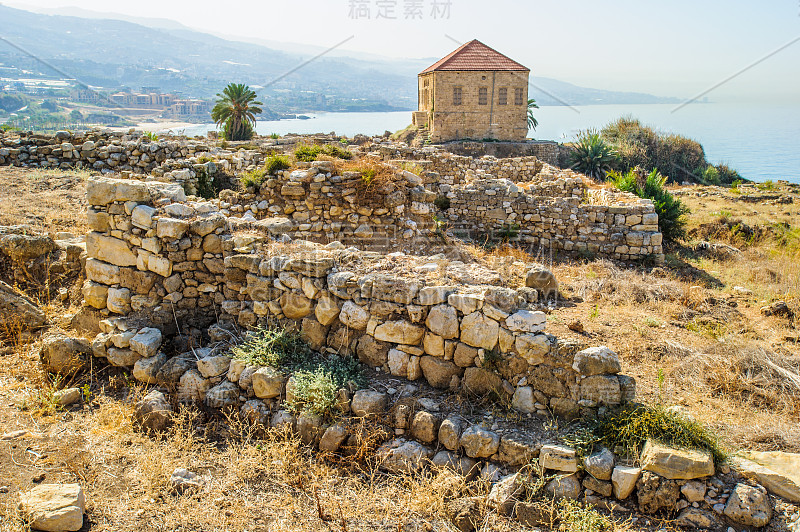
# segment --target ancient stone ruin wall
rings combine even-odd
[[[448,208],[436,214],[456,236],[479,241],[509,239],[522,245],[597,255],[624,261],[633,261],[648,258],[660,263],[663,259],[662,237],[658,227],[658,217],[651,201],[641,199],[633,195],[604,189],[590,189],[584,176],[569,170],[562,170],[541,162],[534,157],[507,159],[484,157],[478,159],[450,154],[436,148],[413,149],[400,146],[380,146],[379,154],[396,166],[412,160],[420,166],[426,189],[448,199]]]
[[[481,235],[504,235],[513,241],[523,245],[599,255],[619,260],[632,261],[648,257],[658,262],[663,260],[662,237],[658,227],[658,218],[651,201],[638,199],[632,195],[607,193],[589,196],[581,180],[568,178],[523,188],[504,180],[477,180],[465,186],[453,187],[446,193],[451,203],[446,215],[454,234],[480,239]],[[586,203],[584,197],[598,202]]]
[[[564,146],[554,141],[533,141],[529,140],[525,142],[492,142],[456,141],[435,146],[453,154],[477,158],[487,155],[502,158],[527,157],[532,156],[547,164],[554,166],[559,166],[559,162],[563,157]]]
[[[80,133],[59,132],[53,135],[39,134],[16,136],[0,134],[0,166],[7,165],[41,168],[72,169],[87,169],[107,173],[120,173],[126,176],[151,176],[180,183],[190,195],[197,193],[199,179],[206,177],[211,178],[219,172],[230,174],[262,163],[263,155],[260,151],[240,149],[225,150],[203,141],[180,139],[150,141],[139,132],[126,134],[103,130]]]
[[[436,195],[420,186],[421,180],[418,176],[401,171],[396,174],[396,179],[370,187],[365,184],[360,172],[337,172],[333,162],[316,161],[312,163],[297,163],[295,171],[284,171],[264,181],[258,188],[242,192],[227,190],[220,194],[222,213],[252,222],[257,220],[270,227],[273,233],[280,231],[292,237],[324,243],[335,241],[381,251],[395,250],[435,228],[435,224],[431,215]]]
[[[426,263],[403,275],[379,266],[372,272],[364,265],[380,256],[337,245],[315,246],[293,253],[269,245],[255,246],[260,236],[233,232],[235,225],[210,202],[186,202],[178,185],[98,178],[88,183],[89,223],[92,230],[87,236],[86,284],[83,291],[86,304],[109,316],[124,316],[167,329],[173,322],[207,324],[219,319],[233,321],[243,328],[275,321],[298,328],[315,348],[355,354],[370,366],[383,366],[393,374],[414,380],[423,378],[439,389],[464,387],[479,394],[500,387],[513,397],[517,408],[526,412],[553,410],[565,415],[574,415],[579,408],[618,403],[633,398],[633,379],[617,375],[620,367],[615,355],[604,352],[583,352],[544,333],[546,314],[533,310],[538,295],[535,289],[463,284],[468,267],[460,263]],[[141,356],[131,349],[113,347],[106,355],[112,364],[132,367]],[[462,281],[435,285],[423,273],[443,271]],[[486,369],[488,358],[495,369]]]
[[[438,173],[438,182],[451,185],[460,184],[468,182],[470,177],[479,174],[488,174],[494,178],[508,179],[514,182],[538,181],[544,178],[540,173],[545,165],[536,156],[499,159],[491,156],[475,158],[453,154],[433,147],[417,149],[398,146],[380,146],[378,152],[384,161],[415,161],[426,171]]]

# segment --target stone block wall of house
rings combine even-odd
[[[437,71],[419,75],[419,111],[426,111],[429,116],[429,128],[431,140],[437,142],[464,139],[484,140],[491,139],[510,141],[523,141],[528,134],[527,119],[528,72],[484,71]]]

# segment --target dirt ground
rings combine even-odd
[[[131,426],[132,404],[143,392],[124,371],[102,366],[69,382],[55,383],[38,368],[38,342],[0,344],[0,435],[24,431],[0,442],[0,530],[26,530],[15,509],[18,492],[41,482],[80,482],[89,500],[84,530],[101,531],[136,530],[270,530],[454,530],[445,517],[444,501],[451,497],[486,494],[487,485],[466,485],[461,478],[445,473],[417,478],[384,475],[369,463],[332,461],[314,454],[286,435],[255,436],[242,422],[198,409],[183,412],[171,431],[158,439],[140,433]],[[685,187],[677,191],[693,211],[689,219],[690,243],[669,252],[663,268],[625,268],[606,261],[548,260],[561,285],[562,299],[549,310],[548,332],[559,337],[580,339],[591,345],[607,345],[621,354],[624,373],[637,377],[637,393],[643,401],[676,404],[714,429],[728,449],[743,448],[800,452],[800,348],[796,321],[780,316],[763,316],[761,308],[781,299],[797,314],[800,300],[800,244],[791,233],[800,219],[799,190],[781,186],[776,190],[749,190],[736,194],[713,187]],[[85,173],[0,168],[0,226],[26,223],[48,232],[85,232]],[[200,493],[178,495],[170,491],[169,476],[177,466],[201,473],[207,482]],[[89,401],[66,410],[53,407],[52,391],[67,384],[85,387]],[[708,235],[741,249],[738,253],[695,251],[694,244]],[[669,522],[641,518],[634,523],[619,515],[617,528],[638,530],[669,529]],[[521,525],[491,513],[483,530],[518,530]],[[47,306],[51,319],[65,328],[76,307]],[[753,231],[731,231],[728,219],[738,219]],[[740,201],[739,195],[772,198]]]

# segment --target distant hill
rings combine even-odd
[[[271,41],[240,42],[193,30],[176,22],[162,19],[133,18],[120,20],[124,16],[69,8],[59,9],[82,16],[41,14],[0,5],[0,36],[87,84],[108,88],[153,86],[195,97],[211,97],[230,81],[245,82],[258,89],[268,107],[279,110],[335,111],[340,110],[407,110],[417,108],[416,73],[433,63],[435,58],[399,60],[354,53],[352,57],[332,54],[296,68],[324,48]],[[530,92],[541,105],[584,105],[604,103],[667,103],[675,100],[644,94],[607,91],[580,87],[552,79],[534,77]],[[0,65],[61,77],[53,70],[0,40]]]

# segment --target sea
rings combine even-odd
[[[800,184],[800,105],[693,103],[680,108],[674,104],[563,106],[544,106],[534,112],[540,125],[529,136],[539,140],[572,141],[581,130],[598,129],[622,116],[634,117],[662,132],[679,134],[691,138],[703,144],[708,162],[728,164],[746,178],[757,182],[784,180]],[[397,112],[333,113],[310,114],[308,119],[290,119],[275,121],[259,121],[256,128],[259,134],[288,134],[335,133],[348,136],[359,134],[376,135],[405,128],[411,121],[411,111]],[[172,131],[189,135],[203,135],[216,128],[214,124],[205,124]]]

